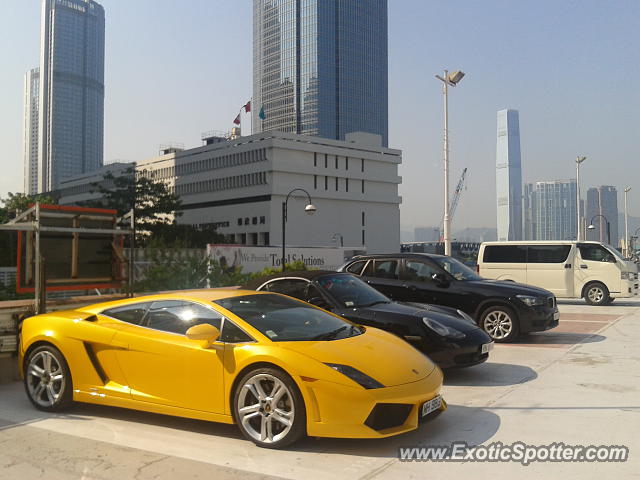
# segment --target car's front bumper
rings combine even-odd
[[[401,385],[376,389],[366,389],[359,387],[348,387],[324,380],[302,381],[302,389],[307,412],[307,432],[309,436],[344,438],[384,438],[416,429],[422,419],[420,410],[424,403],[440,394],[443,376],[441,370],[436,367],[428,376],[418,381]],[[399,416],[396,424],[379,430],[366,425],[371,423],[370,416],[376,407],[383,408],[390,404],[395,406],[406,405],[406,412]],[[447,409],[444,399],[439,411]],[[390,407],[393,411],[398,408]]]
[[[482,346],[492,342],[491,338],[483,331],[479,329],[465,332],[465,339],[446,342],[442,342],[441,346],[424,345],[424,347],[416,345],[416,347],[422,351],[435,363],[441,368],[446,368],[467,367],[479,364],[485,362],[489,356],[489,352],[482,353]]]
[[[523,305],[518,308],[518,312],[520,323],[520,333],[538,332],[548,330],[557,327],[559,323],[559,312],[557,307],[541,306],[536,306],[530,307]]]

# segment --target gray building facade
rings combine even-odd
[[[519,115],[517,110],[505,109],[497,112],[496,174],[497,216],[497,232],[499,241],[505,241],[522,240],[522,186]]]
[[[86,173],[99,169],[103,164],[104,80],[104,58],[105,20],[103,7],[92,0],[42,0],[39,102],[38,155],[38,193],[57,189],[64,178]]]
[[[359,131],[381,135],[383,147],[388,145],[388,117],[387,0],[254,0],[253,29],[253,91],[252,132],[276,131],[317,136],[331,139],[344,140],[347,133]]]
[[[609,223],[610,237],[610,242],[612,246],[618,246],[619,239],[618,230],[618,217],[617,190],[615,186],[602,186],[589,188],[587,192],[587,203],[585,219],[588,225],[593,224],[594,229],[587,229],[586,238],[588,240],[598,241],[606,243],[608,241],[607,234],[607,220]]]
[[[577,239],[576,204],[576,179],[561,180],[537,182],[535,187],[534,202],[536,240],[573,240]]]

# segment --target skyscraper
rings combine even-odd
[[[101,5],[92,0],[42,0],[39,102],[38,109],[39,119],[38,136],[38,192],[49,191],[58,187],[63,178],[99,169],[103,163],[104,79],[104,11]]]
[[[38,185],[38,137],[39,117],[38,113],[39,91],[39,68],[30,69],[25,75],[24,88],[24,114],[23,137],[23,154],[24,176],[24,193],[31,195],[37,193]]]
[[[497,112],[496,176],[497,210],[497,232],[499,241],[522,240],[522,186],[519,117],[518,110],[505,109]]]
[[[610,228],[611,246],[618,246],[618,218],[617,191],[614,186],[600,186],[587,189],[587,205],[585,219],[587,225],[593,224],[595,228],[593,230],[587,229],[586,239],[596,241],[607,243],[607,229],[606,222],[610,222]]]
[[[534,197],[535,214],[536,240],[567,240],[576,239],[577,234],[576,215],[576,179],[562,180],[537,182]]]
[[[347,133],[360,131],[381,135],[384,147],[388,145],[388,76],[387,53],[387,0],[254,0],[253,30],[253,109],[252,118],[253,132],[276,130],[343,140]]]
[[[536,190],[534,184],[530,183],[524,184],[523,205],[523,240],[536,240],[536,204],[535,200]]]

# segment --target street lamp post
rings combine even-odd
[[[606,228],[607,240],[607,244],[611,244],[610,229],[610,223],[606,217],[606,216],[599,214],[595,214],[591,219],[590,224],[587,228],[590,230],[594,230],[596,228],[594,224],[593,225],[593,220],[598,217],[600,217],[605,220]],[[602,221],[601,219],[600,224],[601,225],[602,225]]]
[[[341,247],[344,246],[344,242],[343,235],[339,233],[335,233],[332,237],[332,240],[337,243],[338,237],[340,240],[340,245]]]
[[[580,164],[586,160],[586,156],[577,156],[576,161],[575,159],[576,164],[577,200],[576,212],[577,216],[577,236],[576,234],[577,241],[581,241],[582,225],[581,219],[580,198]]]
[[[624,256],[627,257],[629,256],[629,251],[628,244],[629,240],[628,229],[628,210],[627,195],[631,188],[632,187],[626,187],[624,190],[624,206],[625,228],[624,251]]]
[[[288,193],[284,202],[282,202],[282,271],[285,272],[286,270],[286,255],[285,251],[286,239],[287,206],[290,196],[295,192],[300,192],[304,193],[307,197],[308,203],[305,207],[305,212],[310,215],[312,215],[316,212],[317,208],[311,202],[311,198],[308,192],[301,188],[295,188]]]
[[[448,70],[444,70],[444,76],[436,75],[436,78],[443,82],[444,112],[444,127],[443,148],[444,170],[444,203],[443,236],[445,251],[445,255],[451,255],[451,240],[450,233],[451,227],[449,197],[449,150],[448,127],[448,86],[455,87],[462,79],[466,75],[461,71],[455,71],[449,74]]]

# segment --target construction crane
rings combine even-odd
[[[454,214],[456,210],[462,191],[465,186],[465,182],[466,178],[467,168],[464,168],[461,175],[453,194],[453,196],[450,203],[449,210],[450,219],[453,220]],[[443,225],[445,219],[443,218],[439,225]]]

